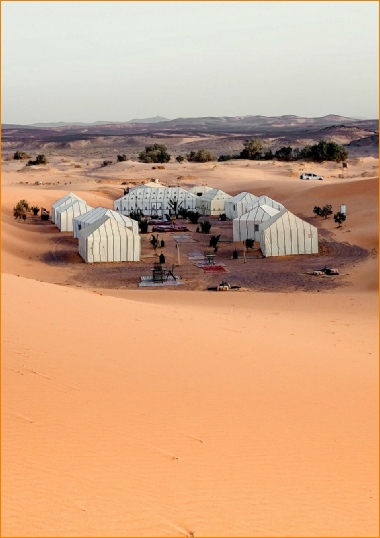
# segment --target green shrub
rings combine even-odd
[[[122,155],[117,155],[117,158],[118,162],[123,162],[128,160],[130,159],[128,159],[126,154],[120,154]]]
[[[22,152],[18,150],[14,154],[13,159],[18,160],[26,159],[27,158],[31,158],[29,157],[31,156],[24,152]]]
[[[176,157],[176,161],[179,163],[181,163],[185,161],[185,157],[184,157],[181,155],[180,155]]]
[[[210,238],[209,246],[214,248],[214,251],[217,252],[218,246],[217,246],[220,239],[220,235],[214,236],[216,235],[212,235]]]
[[[207,234],[210,232],[212,226],[210,222],[211,221],[206,220],[199,223],[200,224],[201,232]]]
[[[222,221],[226,221],[227,219],[227,218],[226,214],[220,214],[219,216],[219,220]]]
[[[215,156],[208,150],[204,149],[201,149],[197,151],[191,151],[187,156],[187,160],[190,162],[198,162],[202,163],[206,162],[215,161],[217,160]]]
[[[105,160],[101,165],[101,167],[104,167],[108,166],[112,164],[112,161],[110,160]]]
[[[148,231],[148,219],[141,219],[139,222],[140,233],[142,234],[146,234]]]
[[[190,221],[193,224],[197,224],[199,219],[201,215],[198,211],[188,211],[187,213],[187,217]]]
[[[33,162],[33,160],[29,160],[27,164],[28,166],[37,165],[45,165],[49,162],[48,161],[45,155],[41,154],[39,154]]]
[[[240,156],[242,159],[257,160],[261,159],[262,155],[262,151],[264,147],[263,141],[260,139],[251,139],[244,142],[244,149],[241,151]]]
[[[244,242],[243,242],[246,248],[248,248],[252,249],[254,245],[254,240],[252,239],[247,238]]]
[[[341,227],[342,223],[346,220],[346,214],[339,211],[335,214],[334,215],[334,220],[339,226],[337,227]]]
[[[146,146],[144,151],[140,152],[139,157],[139,161],[146,163],[165,163],[170,161],[170,155],[167,150],[166,146],[162,144],[155,144],[151,146]]]

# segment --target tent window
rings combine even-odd
[[[236,205],[233,205],[233,209],[236,210]]]
[[[257,232],[259,231],[259,226],[260,225],[256,224],[254,226],[254,231]]]

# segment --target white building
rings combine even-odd
[[[195,186],[188,188],[188,191],[196,196],[202,196],[212,189],[212,188],[205,185],[197,185],[199,186]]]
[[[135,234],[128,228],[116,220],[107,215],[105,215],[99,219],[81,230],[78,235],[79,249],[79,253],[86,263],[111,262],[140,261],[141,251],[141,239],[139,235]]]
[[[296,216],[287,210],[279,212],[270,219],[263,222],[259,225],[260,231],[260,247],[264,256],[280,256],[304,254],[318,254],[318,233],[317,228]]]
[[[282,205],[282,204],[274,200],[267,196],[263,195],[262,195],[257,198],[257,200],[251,205],[247,206],[246,210],[249,211],[254,208],[261,205],[266,205],[276,209],[279,211],[286,208]]]
[[[232,197],[224,192],[218,189],[212,189],[206,192],[202,197],[196,197],[196,210],[203,215],[219,215],[225,213],[225,201]]]
[[[241,242],[247,239],[251,239],[255,241],[260,241],[260,224],[270,219],[279,213],[278,209],[265,205],[257,206],[241,216],[233,220],[233,242]]]
[[[84,200],[73,193],[70,192],[56,201],[56,202],[52,204],[51,217],[52,222],[55,223],[56,221],[56,211],[60,206],[69,204],[73,201],[75,200],[79,200],[85,203],[85,200]]]
[[[88,212],[73,219],[73,237],[77,238],[80,230],[91,224],[92,224],[105,215],[106,215],[122,224],[133,231],[133,233],[138,234],[139,232],[138,222],[113,210],[102,207],[98,207],[93,209]]]
[[[196,207],[196,196],[179,187],[163,187],[160,185],[150,186],[152,185],[144,185],[132,189],[125,195],[114,201],[114,210],[124,215],[129,215],[131,211],[138,209],[142,211],[144,215],[154,215],[163,216],[169,213],[170,207],[170,200],[177,201],[179,208],[195,211]]]
[[[88,205],[83,201],[74,199],[71,203],[62,205],[56,208],[56,220],[55,225],[59,228],[61,232],[68,231],[73,231],[73,220],[74,218],[84,214],[93,209],[92,207]]]
[[[234,219],[239,217],[247,212],[247,208],[255,203],[258,199],[258,197],[250,193],[246,192],[243,192],[226,200],[225,205],[225,213],[228,219]]]

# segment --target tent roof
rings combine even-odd
[[[85,222],[92,223],[98,220],[105,215],[106,215],[123,224],[129,226],[138,221],[135,221],[126,216],[125,216],[118,212],[104,207],[97,207],[79,216],[74,219],[78,222]]]
[[[102,237],[107,237],[111,231],[112,235],[127,236],[125,235],[131,236],[135,235],[129,228],[113,219],[109,215],[105,215],[93,223],[79,231],[78,236],[83,238],[87,238],[95,232],[98,232],[98,235]]]
[[[265,204],[260,206],[256,206],[248,211],[246,213],[234,220],[242,220],[261,221],[269,219],[278,214],[279,210]]]
[[[242,192],[228,199],[228,203],[235,203],[243,201],[248,201],[246,202],[252,201],[253,204],[257,201],[258,197],[248,192]]]
[[[207,192],[202,196],[197,198],[204,200],[224,199],[228,199],[232,197],[223,191],[215,188]]]
[[[70,199],[77,199],[83,201],[85,201],[84,200],[75,194],[71,192],[67,194],[66,195],[55,201],[53,205],[55,205]]]
[[[79,206],[84,208],[87,207],[88,209],[88,211],[94,208],[90,207],[92,206],[86,205],[88,204],[80,199],[74,199],[71,203],[60,206],[57,209],[56,208],[57,212],[62,213],[73,207],[75,205],[79,205]]]
[[[253,204],[246,208],[249,211],[254,208],[262,205],[266,205],[272,207],[277,207],[278,211],[279,210],[285,207],[280,203],[267,196],[261,194]]]
[[[289,211],[284,208],[284,209],[280,211],[269,219],[264,222],[260,225],[260,230],[262,231],[266,229],[267,229],[274,224],[277,220],[282,219],[286,226],[286,219],[287,215],[292,217],[293,218],[298,222],[304,226],[311,229],[315,229],[317,232],[317,228],[306,221],[298,217]]]

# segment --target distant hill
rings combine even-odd
[[[158,116],[156,116],[154,117],[142,119],[134,119],[130,120],[127,122],[125,123],[157,123],[161,122],[170,121],[170,120],[164,117]]]
[[[156,116],[155,117],[142,119],[134,119],[124,122],[116,121],[98,121],[89,123],[83,122],[48,122],[43,122],[24,125],[14,124],[2,124],[2,128],[22,128],[26,129],[31,128],[46,128],[75,127],[88,127],[104,125],[116,125],[136,123],[146,124],[154,123],[158,123],[162,122],[169,121],[166,117]]]

